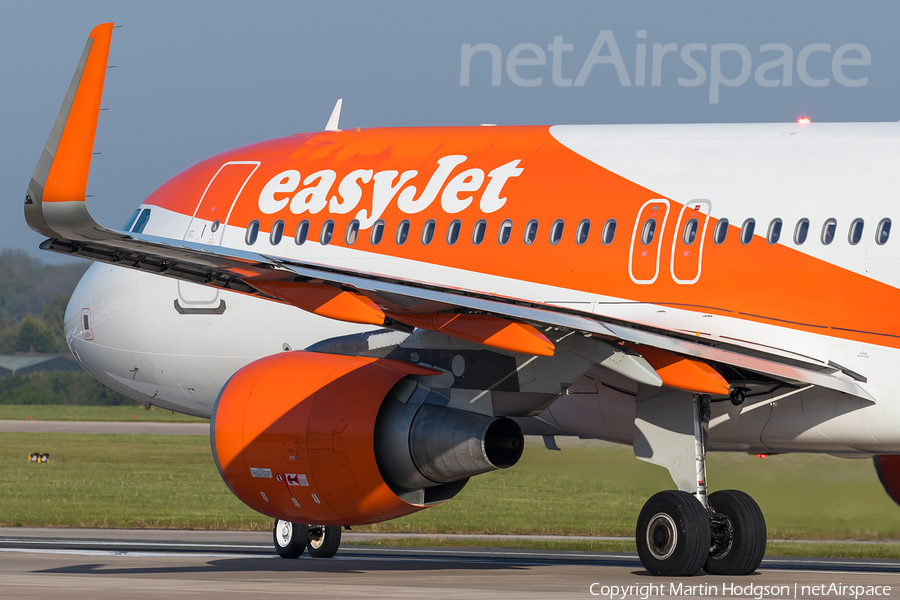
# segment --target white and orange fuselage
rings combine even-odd
[[[771,403],[780,391],[763,394],[742,407],[714,404],[710,447],[762,452],[783,450],[874,453],[900,452],[900,412],[896,376],[900,351],[900,235],[890,236],[900,192],[900,123],[422,128],[359,129],[295,135],[224,152],[183,171],[148,197],[126,230],[141,224],[142,235],[258,253],[270,257],[481,295],[497,295],[610,322],[634,324],[646,331],[672,332],[712,345],[718,342],[799,364],[833,365],[868,398],[814,386]],[[71,345],[84,366],[106,383],[143,401],[207,416],[221,387],[240,366],[272,353],[371,327],[324,319],[288,305],[95,264],[73,298],[67,320]],[[549,430],[629,442],[634,415],[630,397],[585,375],[541,417]],[[90,312],[90,332],[82,317]]]
[[[112,26],[95,27],[27,191],[24,210],[29,226],[48,237],[40,247],[98,261],[79,284],[66,311],[67,340],[78,361],[100,380],[142,402],[211,418],[211,451],[225,483],[247,505],[276,519],[273,535],[281,556],[294,557],[313,540],[305,523],[334,541],[335,526],[379,522],[441,503],[455,496],[472,476],[513,466],[522,455],[523,433],[577,435],[632,444],[637,458],[667,468],[678,489],[651,496],[638,517],[635,537],[639,556],[650,573],[743,575],[760,566],[767,534],[763,514],[751,497],[735,490],[707,493],[705,449],[762,453],[801,451],[872,457],[887,493],[900,500],[898,368],[900,361],[900,239],[891,232],[900,188],[900,124],[786,124],[338,129],[339,104],[323,132],[294,135],[224,152],[181,172],[146,199],[121,231],[103,227],[87,212],[85,194]]]

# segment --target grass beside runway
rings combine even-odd
[[[254,512],[233,497],[218,475],[206,436],[4,433],[0,434],[0,525],[142,528],[269,529],[271,520]],[[564,447],[561,452],[546,451],[540,444],[528,444],[521,462],[512,469],[475,477],[458,497],[441,506],[381,524],[353,528],[357,531],[445,533],[545,534],[609,536],[630,536],[643,501],[657,491],[672,487],[665,470],[636,460],[629,448],[603,444]],[[761,458],[732,454],[712,454],[708,465],[714,489],[739,488],[756,497],[766,516],[770,538],[874,540],[900,539],[900,509],[883,492],[870,460],[847,460],[815,455],[790,455]],[[847,544],[795,545],[772,544],[769,554],[786,554],[898,558],[896,546]],[[487,542],[483,545],[618,551],[633,548],[631,542]],[[27,463],[28,452],[49,452],[49,464]],[[466,541],[450,540],[447,545],[473,545]]]
[[[143,405],[135,404],[112,406],[38,405],[8,405],[0,404],[0,420],[45,420],[68,421],[127,421],[150,422],[191,423],[208,423],[210,419],[204,419],[180,414],[154,407],[150,409]]]

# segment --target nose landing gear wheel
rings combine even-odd
[[[651,574],[669,576],[691,576],[698,572],[706,561],[710,547],[710,529],[708,513],[699,501],[689,493],[681,491],[663,491],[652,496],[643,507],[637,521],[636,542],[638,553],[643,565]]]
[[[709,504],[713,511],[712,522],[712,547],[703,570],[712,575],[746,575],[756,571],[765,553],[767,537],[765,519],[757,503],[746,493],[736,490],[722,490],[709,495]]]
[[[280,520],[276,520],[274,524],[273,534],[274,544],[277,552],[282,558],[291,559],[295,559],[301,556],[309,540],[309,536],[308,525]]]
[[[334,526],[312,525],[309,528],[309,553],[312,557],[319,558],[329,558],[334,557],[340,546],[341,536],[341,526]]]

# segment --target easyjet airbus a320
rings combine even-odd
[[[223,152],[181,172],[144,201],[121,231],[100,227],[86,210],[85,193],[112,29],[105,23],[93,30],[28,190],[24,209],[29,226],[48,237],[41,248],[95,260],[73,295],[66,314],[67,342],[81,366],[107,385],[139,401],[211,419],[212,451],[225,483],[245,504],[275,519],[274,542],[281,556],[332,556],[340,543],[340,527],[386,520],[448,501],[476,474],[514,465],[522,452],[523,434],[587,436],[632,445],[637,458],[667,467],[678,491],[662,491],[646,501],[637,523],[636,542],[643,565],[655,575],[748,574],[757,569],[766,547],[766,525],[758,505],[740,490],[706,493],[705,452],[711,450],[757,453],[814,452],[874,457],[887,492],[900,500],[900,316],[900,239],[891,228],[900,206],[900,124],[768,124],[338,129],[339,106],[324,131],[293,135]]]

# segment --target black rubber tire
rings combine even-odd
[[[690,576],[696,574],[706,561],[710,546],[710,530],[708,513],[700,502],[691,494],[681,491],[663,491],[652,496],[645,504],[638,518],[635,538],[639,557],[645,569],[652,574],[666,576]]]
[[[280,557],[288,559],[295,559],[301,556],[307,546],[309,539],[308,524],[294,523],[281,520],[276,520],[273,527],[273,540],[276,551]]]
[[[723,550],[709,555],[703,568],[706,573],[713,575],[747,575],[754,572],[759,566],[764,556],[767,542],[766,524],[761,510],[756,502],[746,493],[736,490],[722,490],[709,495],[709,504],[713,511],[726,517],[733,533],[729,545]]]
[[[336,554],[340,546],[341,540],[341,526],[320,526],[312,525],[309,531],[309,540],[308,549],[311,556],[317,558],[331,558]]]

